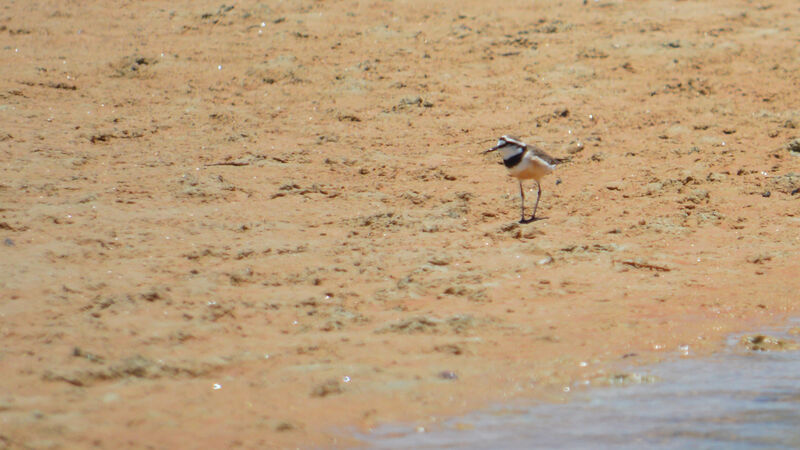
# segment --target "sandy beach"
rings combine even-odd
[[[394,421],[425,426],[505,400],[566,401],[574,389],[607,385],[622,375],[619,366],[710,354],[721,347],[727,334],[783,323],[800,308],[800,60],[797,32],[800,10],[795,2],[705,1],[635,1],[491,2],[341,1],[152,2],[6,2],[0,10],[0,438],[0,448],[308,448],[357,446],[350,433]],[[519,189],[496,154],[480,154],[510,133],[566,161],[543,181],[536,222],[519,225]],[[529,208],[537,192],[526,193]]]

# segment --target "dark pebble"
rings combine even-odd
[[[15,245],[14,241],[9,238],[5,238],[4,241],[4,245],[11,247]]]
[[[766,191],[762,193],[762,197],[763,197],[767,198],[771,196],[771,192],[770,191]]]

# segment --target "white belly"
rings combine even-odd
[[[538,182],[541,178],[550,173],[555,169],[554,165],[549,164],[543,160],[529,153],[524,156],[520,163],[515,166],[510,168],[509,171],[511,176],[520,179],[534,179]]]

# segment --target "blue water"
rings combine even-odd
[[[679,359],[635,372],[655,375],[657,383],[593,389],[577,394],[567,404],[535,404],[524,408],[514,407],[519,413],[509,415],[507,406],[451,419],[435,430],[419,432],[412,425],[383,425],[367,435],[357,436],[374,448],[412,448],[425,449],[448,448],[484,449],[551,448],[588,449],[606,448],[707,449],[795,449],[800,448],[800,352],[752,352],[737,348],[738,335],[729,340],[728,350],[706,359]],[[771,336],[788,337],[781,333],[769,332]]]

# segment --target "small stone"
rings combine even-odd
[[[624,183],[620,181],[614,181],[606,184],[606,189],[619,191],[623,189],[624,185]]]
[[[598,162],[600,162],[604,160],[605,158],[605,154],[601,152],[600,152],[593,154],[590,159],[593,161]]]
[[[788,143],[787,142],[787,147],[789,151],[800,154],[800,138],[795,138],[797,139],[794,139]]]
[[[296,429],[296,426],[290,422],[286,421],[281,421],[275,425],[275,430],[280,432],[291,431]]]
[[[683,185],[690,184],[699,184],[698,179],[691,170],[682,170],[680,176],[679,180]]]
[[[748,263],[758,264],[762,263],[766,261],[770,261],[772,259],[772,255],[768,253],[761,253],[763,254],[754,255],[747,258]]]
[[[585,147],[584,143],[576,140],[577,141],[572,141],[568,144],[566,145],[565,149],[567,153],[571,154],[575,154],[581,152]]]
[[[456,355],[460,355],[464,354],[464,350],[461,345],[455,344],[447,344],[443,345],[439,345],[434,347],[434,351]]]
[[[448,295],[461,296],[466,296],[468,292],[467,288],[462,286],[454,287],[455,286],[451,286],[447,288],[446,288],[444,292],[444,294]]]
[[[428,233],[432,233],[439,232],[440,228],[438,224],[434,222],[426,222],[428,223],[423,223],[422,230],[424,232]]]
[[[771,192],[769,191],[765,191],[760,195],[765,198],[769,198],[771,196]]]
[[[691,195],[684,200],[697,204],[704,202],[707,202],[709,198],[709,194],[708,190],[702,189],[696,189],[692,191]]]
[[[660,191],[663,189],[663,183],[659,182],[654,182],[652,183],[648,183],[645,187],[645,191],[647,195],[651,195]]]
[[[317,386],[312,390],[311,395],[313,397],[325,397],[329,395],[336,394],[340,394],[344,391],[340,383],[337,379],[331,379]]]
[[[143,300],[150,302],[163,301],[167,301],[169,304],[169,296],[166,291],[169,291],[169,287],[159,286],[153,286],[138,295]]]
[[[429,108],[435,105],[432,101],[426,100],[419,96],[412,96],[408,97],[402,98],[397,106],[393,107],[394,112],[408,106],[415,106]]]
[[[429,262],[430,264],[438,266],[445,266],[449,265],[452,261],[451,257],[447,255],[437,255],[430,259]]]
[[[454,380],[458,379],[458,377],[456,373],[448,370],[449,371],[443,371],[438,374],[439,378],[440,378],[448,380]]]

